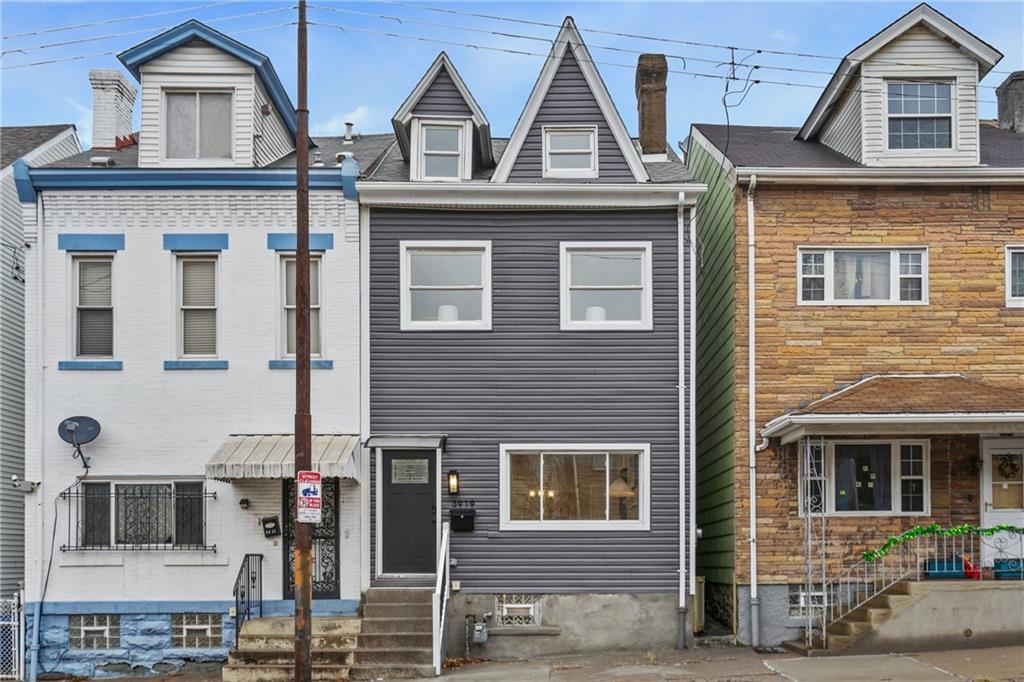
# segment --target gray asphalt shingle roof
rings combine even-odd
[[[0,168],[4,168],[29,152],[45,143],[69,128],[73,128],[73,124],[55,124],[53,125],[16,126],[6,126],[0,127]]]
[[[798,168],[857,168],[865,166],[833,150],[821,142],[802,141],[794,138],[799,129],[795,127],[721,125],[717,124],[694,124],[694,128],[702,134],[737,167]],[[983,122],[980,127],[981,141],[981,165],[999,168],[1024,168],[1024,136]]]

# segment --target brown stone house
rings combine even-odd
[[[687,167],[709,189],[698,204],[697,371],[696,375],[698,574],[705,576],[707,614],[730,626],[742,642],[769,645],[799,638],[820,644],[821,633],[847,632],[836,619],[892,583],[953,564],[970,577],[1018,577],[1023,543],[1019,534],[965,535],[943,546],[930,535],[871,563],[861,555],[914,526],[1024,525],[1024,72],[995,72],[1001,53],[927,5],[922,4],[848,53],[802,128],[694,125],[687,143]],[[887,573],[885,581],[850,581],[848,575],[889,565],[912,546],[931,552]],[[999,98],[999,122],[979,120],[979,102]],[[1004,81],[995,93],[980,81],[992,73]]]

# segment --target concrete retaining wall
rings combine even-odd
[[[551,654],[590,652],[624,649],[666,648],[675,646],[677,639],[677,594],[550,594],[540,596],[541,622],[539,626],[496,627],[496,618],[488,618],[489,640],[484,644],[471,646],[470,655],[495,660],[519,659]],[[496,613],[497,596],[493,594],[454,594],[450,602],[444,637],[444,650],[447,657],[465,656],[465,617],[472,614],[480,622],[486,613]]]

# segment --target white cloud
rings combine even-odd
[[[334,115],[322,122],[313,123],[311,127],[311,134],[318,136],[337,136],[345,133],[345,122],[352,122],[357,130],[369,123],[373,117],[373,110],[365,105],[360,105],[348,113]]]
[[[85,148],[91,147],[92,135],[92,109],[84,105],[73,97],[66,96],[64,100],[67,105],[74,109],[77,115],[74,122],[81,145]]]

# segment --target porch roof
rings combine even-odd
[[[236,434],[230,436],[206,465],[206,477],[220,480],[293,478],[295,474],[294,436],[290,434]],[[354,453],[359,444],[359,435],[345,434],[313,434],[311,451],[312,469],[319,472],[325,477],[334,477],[358,479],[359,469]]]
[[[990,385],[959,374],[890,374],[870,376],[771,420],[761,432],[765,438],[779,438],[785,444],[806,435],[841,435],[875,433],[995,433],[1024,431],[1024,387],[1010,388]]]

